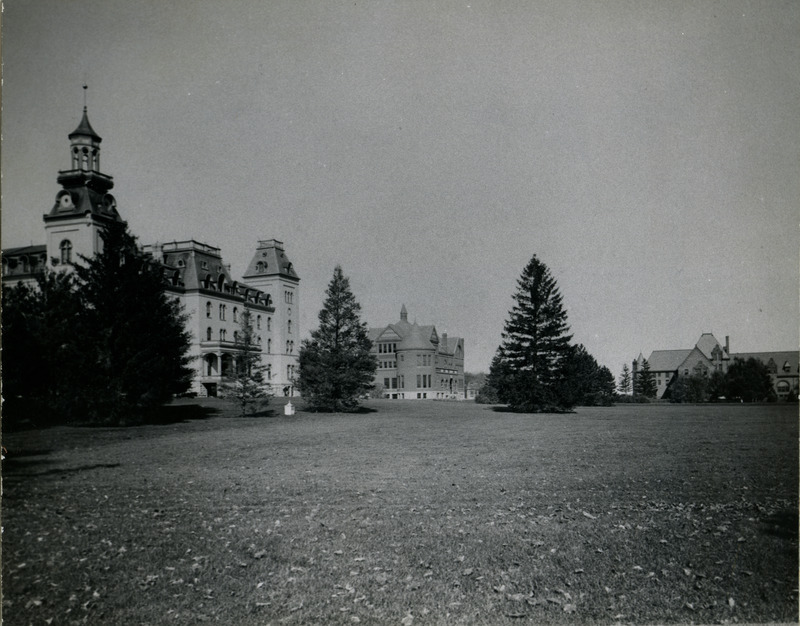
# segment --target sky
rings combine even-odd
[[[5,0],[2,17],[2,247],[44,243],[42,216],[55,202],[57,171],[70,168],[68,135],[79,123],[86,94],[90,123],[102,139],[101,170],[114,177],[118,209],[142,244],[191,239],[219,247],[235,278],[241,277],[260,239],[281,239],[300,277],[302,334],[313,330],[336,264],[341,265],[370,327],[396,322],[404,303],[410,319],[465,339],[466,371],[486,371],[500,340],[518,278],[533,254],[549,267],[561,290],[573,338],[618,377],[624,363],[657,349],[691,348],[705,331],[730,340],[732,353],[797,349],[800,175],[800,3],[792,0],[617,1],[365,2],[230,0]]]

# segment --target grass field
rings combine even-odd
[[[796,406],[624,406],[580,410],[569,415],[517,415],[470,403],[370,401],[367,412],[351,415],[299,414],[287,418],[275,401],[275,415],[240,419],[222,401],[171,407],[173,422],[120,429],[57,428],[4,434],[6,457],[3,466],[3,618],[6,624],[296,624],[711,623],[798,621],[798,422]]]

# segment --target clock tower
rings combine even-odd
[[[82,118],[77,128],[69,135],[71,165],[70,169],[60,171],[57,180],[62,188],[56,195],[54,206],[43,217],[45,226],[47,258],[51,266],[57,269],[67,269],[82,256],[91,257],[102,249],[101,231],[110,223],[122,221],[116,207],[116,201],[109,192],[113,187],[113,178],[100,172],[100,144],[102,140],[89,123],[86,105],[84,106]]]

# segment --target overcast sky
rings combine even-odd
[[[301,277],[301,323],[305,335],[317,325],[317,315],[335,265],[340,263],[371,327],[397,321],[402,303],[416,321],[465,338],[467,371],[486,370],[498,344],[518,277],[533,254],[549,266],[561,289],[574,337],[618,377],[623,363],[655,349],[691,348],[704,331],[731,338],[732,351],[790,350],[798,348],[798,200],[800,196],[800,2],[792,1],[676,1],[364,2],[229,0],[6,0],[2,17],[2,246],[44,243],[42,216],[55,202],[57,172],[70,166],[67,136],[79,123],[86,82],[90,123],[102,138],[101,170],[113,176],[119,211],[143,244],[192,238],[220,247],[236,278],[242,275],[259,239],[280,238]]]

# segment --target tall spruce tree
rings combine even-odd
[[[311,338],[303,341],[299,354],[299,378],[298,385],[311,410],[336,412],[353,411],[359,406],[359,398],[372,388],[377,361],[370,351],[372,346],[368,334],[367,325],[360,320],[360,306],[351,292],[348,278],[344,276],[340,266],[336,266],[332,279],[326,291],[326,298],[319,314],[319,328],[311,333]]]
[[[513,297],[515,303],[504,326],[503,339],[490,368],[489,383],[497,392],[499,400],[514,410],[524,412],[554,412],[568,410],[574,403],[574,398],[566,390],[567,367],[571,350],[569,328],[561,294],[547,266],[534,255],[526,266],[517,282],[517,290]]]
[[[192,375],[188,353],[190,342],[180,304],[165,293],[160,265],[139,250],[125,223],[111,223],[102,234],[103,250],[75,268],[83,311],[83,328],[88,331],[80,338],[85,350],[82,388],[74,392],[87,419],[97,423],[119,424],[140,421],[152,410],[188,388]]]
[[[235,401],[240,409],[240,414],[243,418],[248,412],[258,407],[259,403],[271,395],[266,383],[265,376],[266,369],[261,360],[261,348],[252,321],[252,312],[246,308],[242,313],[239,320],[239,328],[234,337],[234,347],[235,363],[222,385],[222,395]]]
[[[631,393],[632,389],[632,380],[630,368],[628,366],[625,362],[618,382],[618,389],[621,394],[627,395]]]

